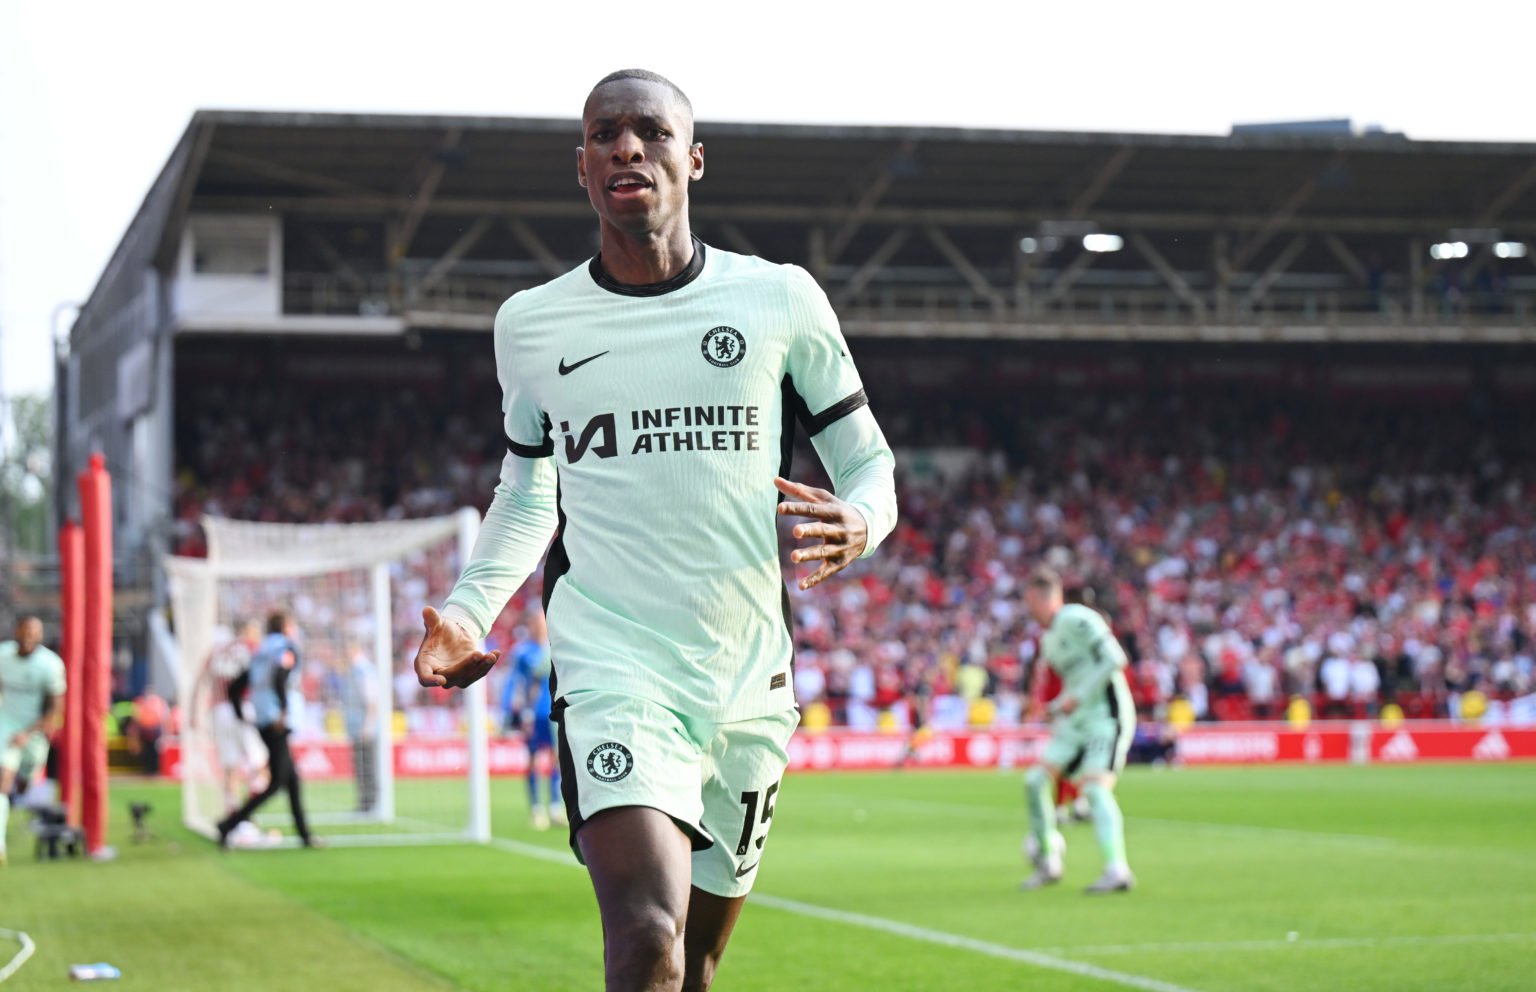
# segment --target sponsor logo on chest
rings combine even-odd
[[[764,415],[761,405],[738,403],[713,403],[648,407],[595,414],[584,423],[562,420],[559,424],[567,464],[576,464],[585,458],[610,459],[626,453],[631,455],[756,452],[762,450]],[[704,362],[716,369],[728,370],[740,364],[746,356],[749,341],[741,331],[728,325],[718,325],[704,333],[699,349]],[[562,358],[558,372],[564,377],[590,361],[610,353],[606,352],[569,363]]]

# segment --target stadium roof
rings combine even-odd
[[[718,244],[806,264],[828,284],[845,279],[844,304],[888,276],[878,270],[900,253],[899,265],[944,267],[959,286],[1000,312],[1010,276],[1005,248],[1043,225],[1066,222],[1128,233],[1136,250],[1080,279],[1093,258],[1062,271],[1033,260],[1018,269],[1018,282],[1045,277],[1053,295],[1084,286],[1114,264],[1139,266],[1201,318],[1208,310],[1195,298],[1224,286],[1178,275],[1204,267],[1225,248],[1176,236],[1183,231],[1233,238],[1231,271],[1268,291],[1304,251],[1281,236],[1316,235],[1305,250],[1339,256],[1356,290],[1368,284],[1367,255],[1403,258],[1406,251],[1379,239],[1425,244],[1475,231],[1536,242],[1536,143],[1420,142],[1389,134],[1344,135],[1249,132],[1227,136],[701,122],[696,132],[707,148],[708,172],[693,194],[694,221]],[[207,110],[196,112],[82,314],[98,317],[104,287],[131,256],[169,272],[187,212],[273,212],[291,220],[389,219],[389,257],[465,258],[452,233],[468,219],[508,222],[476,250],[487,257],[532,256],[549,271],[590,254],[591,211],[573,181],[578,122],[555,119]],[[1400,277],[1421,288],[1427,276],[1413,269]],[[527,224],[543,221],[558,228],[535,233]],[[738,224],[761,225],[749,239]]]
[[[737,219],[812,219],[845,207],[869,184],[889,176],[871,214],[987,224],[1020,224],[1088,208],[1105,224],[1131,219],[1175,226],[1242,226],[1270,221],[1278,208],[1290,206],[1279,227],[1424,231],[1464,226],[1536,227],[1536,143],[1414,142],[1391,134],[1354,137],[1251,133],[1232,137],[703,122],[696,129],[708,152],[706,180],[694,191],[699,210]],[[187,133],[206,148],[195,174],[195,198],[226,205],[268,197],[283,209],[320,212],[393,206],[420,194],[421,173],[437,162],[445,163],[430,210],[475,213],[488,209],[581,214],[589,210],[574,189],[574,154],[581,130],[575,120],[207,111],[196,114]]]
[[[891,177],[871,215],[960,219],[969,224],[1022,224],[1090,208],[1105,224],[1132,218],[1180,227],[1274,223],[1282,229],[1399,230],[1429,233],[1467,225],[1536,229],[1536,143],[1415,142],[1394,135],[1336,136],[1254,133],[1225,137],[1150,134],[702,122],[697,136],[705,142],[710,169],[694,195],[702,213],[786,221],[843,210],[862,184]],[[211,205],[257,207],[260,201],[282,209],[326,213],[395,207],[418,197],[422,169],[444,162],[431,211],[475,213],[487,209],[565,215],[589,210],[573,190],[573,149],[579,141],[579,123],[557,119],[204,110],[197,112],[155,187],[175,186],[184,210],[188,195]],[[167,211],[135,220],[166,234]],[[173,207],[150,198],[144,206]]]

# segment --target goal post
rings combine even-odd
[[[184,823],[209,837],[230,806],[264,783],[265,750],[250,725],[237,720],[227,700],[229,683],[248,662],[257,624],[275,609],[290,613],[298,628],[299,668],[288,684],[288,719],[308,817],[316,833],[334,844],[412,844],[490,839],[488,700],[484,680],[465,690],[420,690],[408,664],[422,633],[421,607],[443,601],[475,541],[480,515],[467,507],[444,517],[359,524],[274,524],[206,518],[207,558],[165,557],[177,654],[177,689],[183,717],[178,740]],[[265,847],[291,842],[287,801],[279,795],[256,814],[257,827],[243,828],[237,841]]]

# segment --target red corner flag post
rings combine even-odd
[[[81,826],[81,754],[84,675],[84,535],[80,525],[67,520],[60,531],[59,540],[61,571],[62,653],[66,671],[66,686],[64,724],[59,738],[60,770],[60,799],[66,810],[69,824],[76,827]]]
[[[83,622],[81,742],[80,752],[82,811],[88,853],[97,854],[105,847],[107,828],[107,762],[105,721],[110,699],[113,599],[111,487],[103,456],[96,452],[78,478],[83,522]]]

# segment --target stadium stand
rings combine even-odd
[[[1536,513],[1531,510],[1536,452],[1519,416],[1532,380],[1500,350],[1426,350],[1390,358],[1373,349],[1319,357],[1302,349],[956,345],[871,345],[859,352],[869,389],[902,459],[903,522],[883,554],[861,566],[858,580],[799,598],[798,682],[803,703],[825,702],[838,722],[874,727],[886,711],[902,724],[909,692],[923,680],[941,697],[986,694],[1003,720],[1016,719],[1036,633],[1022,610],[1022,577],[1042,557],[1097,593],[1135,660],[1135,694],[1144,716],[1161,717],[1170,698],[1183,697],[1201,720],[1282,718],[1289,697],[1307,697],[1321,716],[1364,717],[1393,701],[1413,716],[1445,715],[1468,688],[1502,698],[1530,692],[1536,616]],[[268,520],[345,522],[442,513],[464,503],[484,507],[499,466],[495,384],[472,376],[478,336],[415,349],[327,352],[313,342],[285,350],[214,342],[186,353],[178,491],[182,551],[195,551],[200,513]],[[401,619],[398,654],[404,660],[414,617]],[[309,387],[293,373],[304,367],[325,378]],[[948,719],[965,721],[969,709],[953,704]]]

